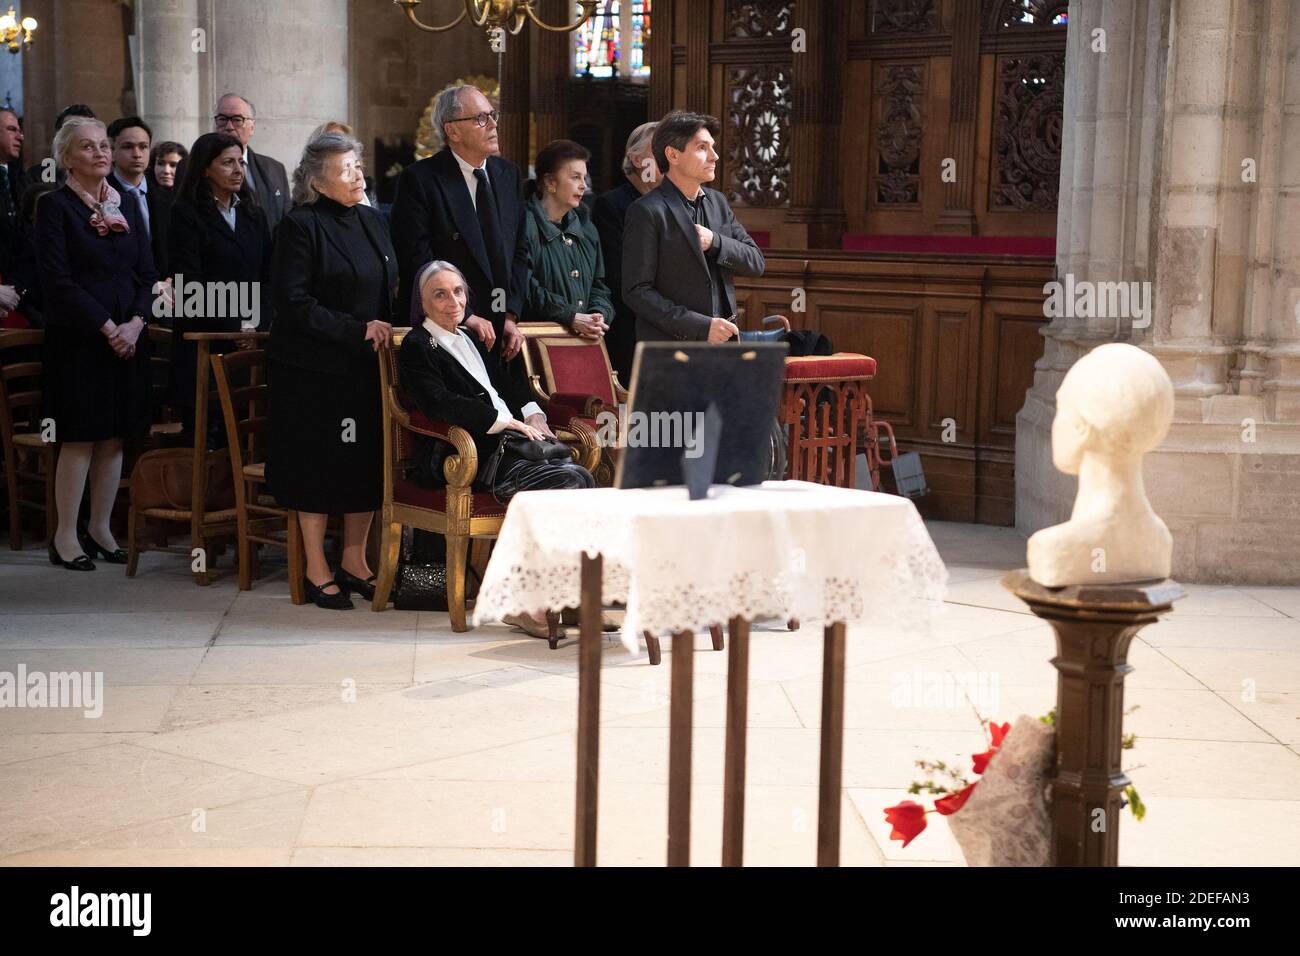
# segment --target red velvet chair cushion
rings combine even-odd
[[[610,406],[616,406],[609,370],[599,344],[585,345],[575,338],[573,344],[553,345],[547,342],[539,342],[539,348],[544,351],[549,362],[553,381],[548,383],[553,391],[567,395],[589,395],[597,397]]]
[[[446,512],[446,488],[431,489],[422,487],[404,479],[395,479],[393,493],[394,501],[400,504],[442,512]],[[505,514],[506,508],[496,500],[495,496],[489,492],[474,491],[472,495],[472,517],[499,517]]]
[[[835,379],[872,378],[876,373],[877,363],[873,357],[852,353],[837,353],[830,356],[815,356],[799,357],[787,359],[785,369],[785,381],[790,382]]]

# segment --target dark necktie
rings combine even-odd
[[[503,245],[500,237],[496,202],[484,169],[478,168],[473,170],[476,181],[476,193],[475,200],[477,216],[492,272],[491,279],[495,288],[506,288],[507,272]]]

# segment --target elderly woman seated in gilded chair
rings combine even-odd
[[[593,475],[568,457],[567,449],[554,447],[556,440],[539,406],[530,399],[526,386],[511,379],[494,356],[487,353],[478,340],[459,327],[466,313],[468,283],[458,269],[446,261],[433,261],[417,272],[410,333],[405,337],[399,352],[400,386],[407,401],[427,417],[463,428],[474,440],[479,463],[475,486],[505,501],[520,491],[595,487]],[[417,482],[442,484],[441,460],[448,446],[427,438],[417,449]],[[506,620],[536,637],[547,637],[545,619],[519,615]],[[548,453],[563,459],[535,460]]]

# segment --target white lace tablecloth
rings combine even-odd
[[[477,597],[472,620],[477,624],[517,613],[579,606],[581,553],[603,555],[602,601],[626,603],[623,642],[635,654],[643,629],[660,636],[685,629],[700,633],[733,617],[859,622],[872,619],[914,623],[936,612],[946,593],[947,571],[912,501],[901,497],[786,480],[747,488],[714,485],[707,500],[690,501],[685,487],[626,490],[608,488],[525,492],[513,498]]]

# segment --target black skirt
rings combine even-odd
[[[268,488],[281,506],[292,510],[323,514],[358,513],[378,510],[382,502],[382,427],[377,362],[354,363],[350,375],[340,376],[276,362],[269,363],[271,438],[266,471]]]
[[[136,344],[136,353],[129,359],[117,358],[105,336],[97,331],[89,333],[61,326],[49,326],[46,330],[43,356],[45,415],[54,420],[57,442],[93,442],[114,439],[141,439],[147,437],[151,423],[152,389],[150,375],[150,342],[143,330]]]

